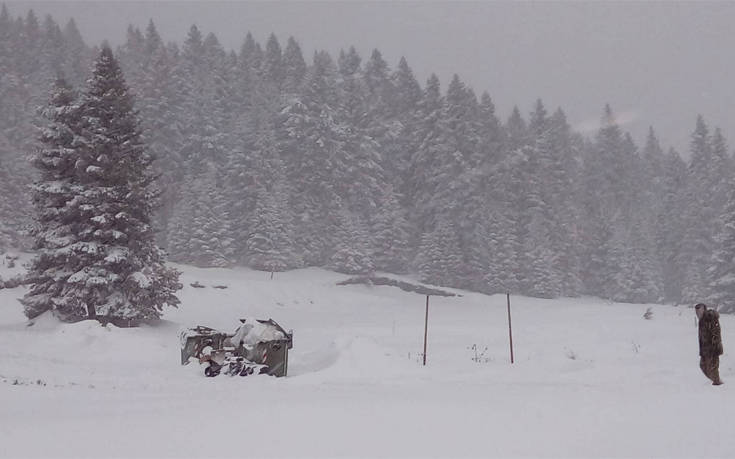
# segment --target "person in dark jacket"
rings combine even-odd
[[[695,311],[698,319],[699,341],[700,367],[704,374],[711,380],[713,385],[721,385],[723,383],[719,375],[719,356],[723,354],[723,349],[719,319],[719,313],[712,309],[708,309],[706,305],[700,303],[695,306]]]

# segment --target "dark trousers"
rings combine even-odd
[[[716,356],[700,356],[700,367],[705,376],[711,380],[712,380],[714,385],[722,384],[719,374],[719,356],[715,355]]]

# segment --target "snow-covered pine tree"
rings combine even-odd
[[[183,111],[179,105],[181,99],[178,88],[174,80],[174,56],[166,49],[154,23],[150,21],[146,30],[140,78],[137,88],[136,104],[140,112],[141,122],[145,128],[143,132],[143,140],[155,160],[154,167],[160,175],[158,185],[162,192],[160,207],[157,212],[155,221],[158,231],[157,235],[163,247],[168,247],[168,224],[172,214],[174,205],[180,196],[183,179],[183,162],[180,156],[183,135],[178,118]]]
[[[382,169],[380,172],[384,180],[390,183],[397,183],[400,169],[391,169],[395,164],[389,156],[395,151],[395,145],[400,129],[400,123],[396,121],[395,117],[391,112],[391,103],[395,96],[395,88],[391,79],[390,70],[379,50],[374,49],[370,57],[365,63],[362,73],[362,80],[363,86],[366,90],[361,97],[366,111],[359,126],[366,136],[371,139],[371,149],[379,153],[380,159],[371,158],[368,160],[379,163]]]
[[[170,224],[170,234],[169,238],[171,258],[176,261],[195,265],[201,267],[226,267],[232,265],[232,245],[227,206],[222,189],[217,184],[217,170],[210,165],[204,164],[195,175],[184,177],[188,187],[182,192],[180,200],[174,208]]]
[[[660,198],[663,193],[661,189],[663,180],[665,156],[657,136],[652,126],[649,129],[645,145],[642,154],[642,158],[646,174],[651,181],[649,191],[654,196],[650,199],[656,202],[656,198]]]
[[[722,216],[722,228],[716,239],[716,248],[712,257],[712,263],[708,271],[709,288],[711,293],[707,301],[721,312],[730,313],[735,312],[735,180],[731,180],[728,201]]]
[[[407,271],[410,250],[409,245],[409,227],[404,213],[391,187],[386,187],[383,193],[380,204],[371,225],[372,231],[372,257],[374,261],[376,270],[386,271],[393,273],[403,273]]]
[[[46,101],[46,90],[54,80],[55,73],[49,73],[49,67],[43,65],[42,58],[46,56],[42,52],[42,32],[34,12],[30,10],[24,18],[19,17],[14,22],[9,16],[0,10],[0,69],[0,134],[4,137],[0,141],[0,152],[7,176],[7,184],[14,196],[11,213],[4,218],[13,233],[13,239],[20,240],[17,230],[30,224],[31,202],[27,193],[23,192],[32,181],[32,172],[29,162],[25,160],[25,153],[34,150],[36,135],[36,123],[34,110],[28,108],[44,105]]]
[[[142,66],[145,60],[144,56],[145,48],[145,39],[143,34],[139,28],[129,24],[126,33],[126,40],[124,44],[116,49],[115,54],[120,66],[125,69],[126,81],[131,88],[137,88],[141,80]]]
[[[288,98],[298,93],[300,89],[306,74],[307,68],[300,46],[293,37],[289,37],[288,41],[283,53],[282,60],[284,79],[282,87],[283,94]]]
[[[440,218],[436,224],[436,228],[422,236],[421,242],[417,256],[416,265],[422,281],[436,285],[445,286],[457,285],[456,273],[461,271],[462,258],[456,230],[453,224],[444,218]]]
[[[339,102],[339,119],[345,126],[342,135],[342,144],[333,157],[333,174],[332,178],[334,190],[342,199],[349,210],[365,221],[370,221],[375,213],[383,190],[387,185],[384,171],[381,165],[381,157],[378,143],[369,135],[366,99],[367,90],[365,82],[361,79],[360,58],[353,47],[347,53],[341,52],[339,62],[339,77],[337,87]]]
[[[729,156],[727,142],[722,133],[720,128],[715,128],[711,141],[711,148],[712,156],[709,177],[710,181],[709,186],[711,200],[714,213],[713,224],[712,230],[714,235],[721,233],[722,229],[722,223],[720,217],[724,211],[728,201],[728,189],[733,169],[732,158]]]
[[[613,258],[617,260],[617,269],[612,274],[607,297],[615,301],[637,303],[649,303],[661,301],[660,285],[663,283],[659,277],[660,273],[656,265],[653,250],[653,239],[649,232],[649,228],[639,219],[626,233],[621,229],[621,233],[614,235],[611,253]]]
[[[11,29],[13,25],[6,6],[3,3],[0,7],[0,68],[4,69],[3,75],[0,79],[0,94],[3,98],[3,105],[0,111],[0,250],[10,245],[13,234],[11,227],[11,213],[9,197],[13,195],[11,179],[8,165],[13,147],[10,140],[6,134],[6,130],[12,132],[9,128],[12,121],[14,108],[7,100],[7,96],[12,96],[13,94],[8,81],[13,79],[11,72],[13,60],[12,47],[13,34]]]
[[[665,167],[666,159],[662,148],[653,128],[649,127],[647,139],[640,158],[642,166],[639,172],[642,182],[642,194],[639,198],[638,207],[639,216],[643,221],[653,239],[652,254],[652,269],[656,270],[656,275],[661,283],[658,287],[662,298],[664,294],[664,251],[660,250],[659,241],[664,232],[669,232],[671,228],[659,227],[659,221],[664,212],[665,196]]]
[[[372,273],[374,269],[374,265],[368,250],[368,237],[367,232],[362,221],[344,206],[340,206],[335,223],[335,245],[333,253],[331,255],[327,266],[335,271],[350,274],[367,274]]]
[[[581,228],[583,243],[581,258],[582,262],[582,278],[586,293],[607,297],[611,296],[611,282],[620,262],[614,255],[612,238],[620,224],[616,219],[618,215],[621,190],[620,178],[616,173],[617,163],[622,156],[623,142],[623,134],[616,121],[610,106],[606,105],[594,143],[587,147],[584,157],[581,190],[582,223]]]
[[[562,278],[561,296],[577,296],[582,289],[579,254],[581,242],[577,229],[579,225],[578,190],[579,183],[578,156],[581,150],[581,141],[571,133],[571,129],[567,122],[565,113],[560,107],[549,119],[548,124],[549,128],[548,132],[551,154],[548,167],[548,179],[545,186],[550,197],[552,216],[554,228],[551,232],[552,239],[551,244],[556,254],[557,264],[556,269]]]
[[[525,292],[529,278],[526,269],[528,262],[525,250],[525,234],[529,221],[528,217],[527,190],[531,182],[529,175],[530,143],[532,137],[527,123],[516,106],[503,127],[505,134],[499,163],[494,167],[490,174],[491,183],[490,194],[503,205],[494,211],[502,213],[503,231],[513,235],[510,239],[516,248],[512,251],[516,257],[513,263],[517,291]]]
[[[507,264],[507,259],[500,261],[496,256],[502,256],[491,251],[490,247],[495,236],[495,229],[490,229],[496,222],[491,220],[501,215],[488,212],[492,206],[494,211],[502,206],[502,193],[507,190],[501,190],[499,168],[503,152],[502,148],[503,140],[502,127],[494,112],[494,105],[488,93],[483,94],[478,105],[469,89],[464,96],[466,109],[471,115],[465,122],[471,133],[469,143],[473,144],[469,152],[469,165],[463,174],[462,215],[466,234],[463,239],[463,249],[466,268],[465,283],[466,287],[484,292],[488,290],[488,273],[499,263]]]
[[[4,2],[0,7],[0,66],[6,69],[10,67],[11,53],[11,39],[12,35],[11,31],[12,21],[10,15]]]
[[[9,142],[4,135],[0,132],[0,217],[0,251],[9,247],[19,247],[19,232],[16,225],[20,220],[17,214],[17,210],[13,204],[13,197],[19,194],[14,189],[13,183],[4,159],[11,147]]]
[[[160,205],[154,219],[158,241],[164,247],[168,247],[168,225],[174,205],[178,201],[183,180],[181,153],[181,141],[185,135],[180,129],[179,118],[184,111],[178,104],[182,99],[179,88],[174,79],[175,56],[165,47],[153,21],[150,21],[144,35],[134,32],[130,33],[126,44],[120,50],[126,54],[126,59],[118,58],[126,76],[126,80],[135,91],[136,104],[143,128],[142,139],[151,155],[155,158],[154,168],[160,176],[157,183],[161,191]],[[130,75],[134,70],[136,80],[131,80]]]
[[[390,77],[390,70],[380,51],[375,48],[371,54],[370,58],[365,64],[363,75],[364,81],[367,88],[367,103],[371,125],[370,135],[378,141],[382,140],[383,130],[388,117],[388,109],[394,90]]]
[[[76,239],[54,239],[55,244],[46,247],[47,241],[54,238],[54,227],[42,226],[38,232],[39,249],[48,248],[63,252],[65,258],[47,266],[42,254],[31,269],[31,277],[42,280],[32,284],[31,291],[22,299],[29,317],[39,314],[44,302],[52,309],[62,311],[64,320],[98,318],[124,324],[159,318],[164,306],[176,306],[179,302],[174,292],[180,288],[177,271],[165,266],[163,252],[155,245],[151,217],[157,197],[151,165],[152,159],[143,146],[133,101],[120,68],[109,47],[104,46],[97,60],[79,108],[79,135],[74,136],[70,151],[74,156],[72,181],[74,185],[72,199],[65,202],[59,217],[66,217]],[[43,282],[43,273],[55,272],[57,281],[64,281],[60,291]],[[37,189],[47,190],[53,182],[41,181]],[[39,195],[41,208],[55,206]]]
[[[558,174],[554,146],[552,125],[542,101],[538,99],[530,116],[528,138],[529,144],[521,149],[522,154],[520,163],[522,182],[519,195],[519,207],[522,211],[522,217],[520,221],[518,238],[523,247],[521,272],[526,276],[525,290],[531,295],[546,298],[553,298],[561,293],[563,275],[558,266],[561,249],[553,243],[553,234],[559,230],[560,224],[553,199],[560,198],[553,193],[561,188],[554,183]]]
[[[487,204],[486,222],[485,226],[488,258],[487,263],[487,271],[483,279],[485,284],[481,291],[485,291],[490,294],[500,293],[519,292],[518,272],[519,272],[517,252],[519,248],[515,239],[514,224],[507,216],[508,212],[502,205],[502,200]]]
[[[394,96],[390,100],[389,110],[394,120],[391,126],[392,134],[389,142],[384,142],[380,147],[383,166],[392,185],[394,190],[399,195],[399,201],[403,202],[408,192],[408,174],[411,152],[416,149],[415,145],[417,141],[415,130],[417,119],[417,108],[422,96],[422,89],[415,77],[405,58],[401,57],[396,70],[391,77],[392,85],[394,89]]]
[[[663,286],[662,293],[665,301],[677,303],[681,300],[682,281],[686,262],[681,255],[684,242],[685,222],[681,217],[683,202],[683,191],[685,187],[687,171],[686,164],[677,152],[672,148],[664,158],[662,191],[663,195],[661,209],[655,221],[655,231],[656,251],[659,256],[660,269],[663,279]]]
[[[65,48],[65,56],[63,61],[66,75],[69,82],[75,86],[83,84],[86,77],[86,73],[94,56],[92,52],[85,43],[79,31],[73,18],[66,23],[62,32]]]
[[[37,17],[31,8],[26,15],[20,36],[22,45],[16,52],[18,57],[17,64],[21,72],[36,84],[43,82],[46,78],[40,71],[42,67],[42,63],[41,59],[42,55],[41,49],[42,41],[42,31]]]
[[[411,153],[409,172],[408,200],[410,204],[411,220],[417,235],[423,235],[430,233],[434,229],[436,217],[447,203],[436,200],[440,188],[448,189],[449,185],[443,170],[445,165],[454,159],[447,143],[447,128],[442,112],[444,104],[440,89],[440,83],[437,75],[431,75],[427,82],[423,97],[418,108],[414,134],[417,140]]]
[[[684,271],[682,290],[682,300],[687,303],[696,304],[708,296],[707,270],[709,266],[713,250],[714,238],[713,228],[720,213],[715,207],[714,198],[715,191],[712,187],[712,145],[708,127],[700,115],[697,120],[690,145],[691,157],[687,177],[685,192],[685,212],[683,217],[686,222],[685,240],[688,242],[682,246],[682,256],[686,263]]]
[[[527,263],[523,270],[527,276],[527,280],[525,292],[532,296],[542,298],[556,298],[561,294],[563,275],[555,268],[558,264],[557,255],[551,248],[551,242],[549,220],[539,208],[529,209],[531,215],[524,247]]]
[[[288,163],[287,180],[294,185],[291,206],[294,212],[296,228],[295,242],[303,251],[304,262],[309,266],[320,266],[326,263],[331,252],[333,234],[329,232],[328,223],[330,218],[336,218],[339,207],[337,203],[338,197],[334,189],[335,156],[339,155],[344,145],[345,125],[339,118],[335,77],[336,71],[334,63],[327,52],[317,52],[314,56],[314,62],[306,79],[302,96],[285,108],[279,123],[280,138],[289,140],[281,144],[283,161]]]
[[[446,203],[443,210],[454,223],[458,234],[462,258],[461,271],[456,273],[457,287],[468,288],[477,288],[487,271],[482,266],[486,265],[486,260],[477,260],[477,256],[486,250],[485,242],[482,237],[478,238],[482,231],[477,231],[482,224],[482,214],[484,187],[483,152],[480,147],[483,136],[479,105],[474,91],[468,87],[455,75],[448,86],[443,113],[447,130],[447,145],[450,149],[451,155],[443,160],[444,164],[440,172],[443,176],[444,186],[438,190],[437,199]]]
[[[271,33],[267,41],[263,58],[261,71],[264,79],[274,86],[276,90],[280,89],[285,77],[282,59],[282,50],[279,42],[275,34]]]
[[[515,106],[514,107],[504,126],[506,134],[506,151],[515,151],[522,147],[528,143],[528,127],[526,122],[520,112],[519,107]]]
[[[299,266],[300,261],[295,249],[293,239],[293,221],[288,208],[288,194],[281,171],[277,171],[277,178],[268,188],[263,184],[258,186],[257,200],[251,232],[246,242],[247,256],[247,262],[250,267],[260,270],[278,272]]]
[[[39,51],[41,54],[41,64],[42,72],[46,75],[53,75],[59,72],[63,72],[64,46],[63,36],[60,28],[51,15],[47,15],[44,20],[41,45]]]
[[[247,67],[251,72],[259,73],[261,64],[263,59],[263,51],[261,45],[255,41],[250,32],[248,32],[244,41],[240,48],[240,51],[238,55],[239,60],[243,66]]]
[[[439,285],[445,283],[444,272],[442,265],[442,255],[441,248],[438,243],[438,236],[432,232],[422,234],[415,262],[417,271],[420,273],[422,281]]]
[[[35,239],[33,247],[37,253],[30,266],[27,278],[31,285],[30,290],[20,302],[24,305],[26,317],[33,318],[50,310],[62,320],[73,321],[87,316],[87,310],[82,299],[74,297],[66,286],[67,279],[75,272],[68,261],[82,240],[76,229],[80,220],[79,195],[84,191],[75,174],[75,163],[78,159],[78,146],[74,138],[80,133],[81,113],[76,94],[61,76],[55,82],[49,105],[41,111],[48,124],[40,136],[41,147],[33,159],[33,163],[40,173],[40,180],[34,185],[33,198],[36,210],[36,227],[33,235]]]
[[[283,251],[289,249],[290,237],[280,219],[277,197],[263,187],[260,188],[255,213],[255,221],[252,228],[252,232],[247,241],[247,250],[249,254],[249,265],[258,270],[273,272],[284,271],[288,266],[287,254]],[[279,245],[286,245],[280,248]]]

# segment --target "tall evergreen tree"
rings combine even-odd
[[[422,98],[422,89],[415,77],[405,58],[402,57],[396,70],[391,77],[396,96],[391,98],[390,111],[394,120],[389,130],[393,133],[390,142],[385,142],[381,146],[382,162],[387,178],[402,204],[406,205],[410,192],[410,175],[411,155],[417,148],[416,128],[419,121],[418,112],[418,106]]]
[[[664,158],[663,173],[663,197],[660,211],[655,222],[656,234],[655,232],[656,250],[659,255],[660,270],[663,278],[663,296],[666,301],[677,303],[681,301],[683,279],[687,260],[682,256],[685,237],[686,219],[682,218],[682,211],[685,207],[683,190],[685,190],[687,175],[687,165],[676,151],[671,149]]]
[[[441,218],[437,221],[435,229],[426,233],[422,237],[417,256],[416,264],[421,277],[422,282],[443,286],[457,285],[456,275],[462,268],[462,257],[456,230],[453,224],[446,219]]]
[[[735,181],[730,180],[728,199],[722,218],[722,228],[716,239],[716,247],[713,253],[710,267],[708,271],[709,289],[711,293],[708,299],[709,303],[718,308],[720,312],[730,313],[735,312]]]
[[[403,273],[407,271],[411,252],[409,244],[410,240],[410,228],[403,209],[391,187],[385,187],[377,211],[372,222],[372,256],[376,270],[398,273]]]
[[[277,272],[296,267],[300,264],[293,242],[293,224],[288,207],[288,198],[283,180],[279,179],[269,189],[263,185],[259,186],[256,209],[254,214],[256,221],[252,226],[252,230],[247,240],[248,265],[256,269],[273,272]]]
[[[594,143],[589,146],[584,157],[583,170],[583,181],[581,185],[582,205],[582,226],[581,231],[584,242],[582,257],[582,269],[584,286],[587,293],[610,298],[615,294],[615,287],[611,282],[618,270],[621,261],[618,256],[623,253],[615,249],[614,236],[624,234],[625,227],[620,220],[620,211],[618,203],[622,202],[622,187],[620,177],[617,172],[617,164],[622,158],[624,136],[609,105],[606,105],[601,122],[601,126],[597,133]]]
[[[295,223],[299,230],[296,234],[296,244],[303,249],[304,262],[311,266],[322,266],[329,257],[333,234],[329,227],[330,217],[336,218],[339,198],[335,191],[334,172],[337,168],[336,157],[341,154],[344,144],[345,125],[339,119],[335,64],[327,52],[317,52],[314,56],[314,63],[306,79],[303,93],[300,98],[285,108],[278,127],[288,141],[281,144],[283,160],[288,163],[287,180],[295,185],[291,205],[294,212]]]
[[[447,143],[447,128],[442,115],[443,103],[439,79],[433,74],[428,80],[424,91],[424,95],[418,107],[415,134],[417,141],[415,145],[415,150],[411,152],[409,171],[408,201],[410,202],[411,220],[417,234],[422,235],[431,232],[434,228],[436,218],[445,203],[438,202],[435,198],[439,193],[440,187],[447,188],[447,182],[442,183],[441,169],[447,160],[451,158]]]
[[[287,44],[282,56],[283,78],[283,91],[287,96],[297,94],[301,88],[307,71],[307,67],[299,45],[293,37],[289,37]]]
[[[719,213],[714,205],[711,174],[712,162],[712,145],[708,127],[700,115],[697,120],[690,145],[691,157],[687,175],[687,185],[685,191],[685,212],[686,227],[685,238],[687,242],[683,247],[680,255],[685,263],[682,291],[682,300],[687,303],[696,303],[707,297],[708,293],[707,271],[712,253],[715,235],[713,231]]]
[[[63,320],[72,320],[84,317],[87,313],[84,303],[67,292],[66,281],[74,272],[66,266],[70,253],[82,241],[76,230],[80,217],[80,210],[75,202],[82,189],[75,176],[75,163],[78,157],[74,138],[80,133],[81,113],[76,94],[62,77],[55,82],[49,105],[42,112],[49,125],[42,131],[40,139],[43,146],[38,151],[33,160],[40,173],[40,180],[34,187],[34,202],[37,213],[37,228],[34,233],[37,256],[32,262],[27,276],[32,288],[22,301],[27,317],[32,318],[51,310]]]
[[[268,39],[266,45],[262,63],[262,74],[265,79],[273,84],[275,88],[280,89],[284,79],[284,71],[282,59],[283,59],[281,46],[275,34],[271,34]]]
[[[509,213],[504,207],[501,200],[488,205],[485,228],[487,244],[487,271],[483,278],[484,286],[481,290],[491,294],[500,293],[521,292],[519,278],[518,253],[519,247],[517,243],[515,234],[512,230],[514,226],[513,222],[509,220]]]
[[[233,251],[232,230],[229,225],[228,203],[225,199],[222,187],[218,185],[218,170],[206,163],[195,176],[184,176],[188,185],[182,194],[178,204],[174,207],[170,225],[170,234],[169,238],[171,258],[177,261],[201,267],[227,267],[232,265]]]
[[[174,292],[179,288],[178,272],[164,266],[163,252],[155,245],[151,218],[157,195],[151,166],[152,160],[140,139],[140,131],[132,99],[119,66],[109,47],[105,46],[100,53],[79,109],[79,134],[72,139],[73,167],[71,181],[77,186],[70,201],[64,203],[57,218],[70,220],[76,239],[53,239],[54,226],[42,225],[39,231],[37,248],[65,251],[65,259],[54,266],[41,254],[30,270],[31,278],[36,279],[23,301],[30,318],[47,309],[58,310],[64,320],[103,317],[107,320],[134,321],[159,318],[164,306],[176,306],[179,302]],[[55,281],[64,283],[60,290],[48,284],[44,275],[55,269]],[[37,200],[39,208],[54,208],[59,205],[39,194]],[[50,184],[47,180],[39,183],[39,193]]]
[[[374,269],[374,265],[369,253],[368,246],[368,238],[366,229],[359,217],[354,215],[346,208],[343,206],[337,215],[335,229],[335,246],[330,258],[327,266],[336,271],[351,274],[364,274],[371,273]]]

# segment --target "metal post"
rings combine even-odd
[[[511,313],[510,300],[510,295],[511,294],[507,293],[507,301],[508,317],[509,333],[510,351],[510,355],[511,363],[515,363],[514,362],[513,343],[512,336]]]
[[[426,359],[427,347],[428,327],[428,323],[429,301],[429,295],[427,295],[426,297],[426,301],[425,324],[424,344],[423,355],[423,364],[425,367],[426,363]]]

